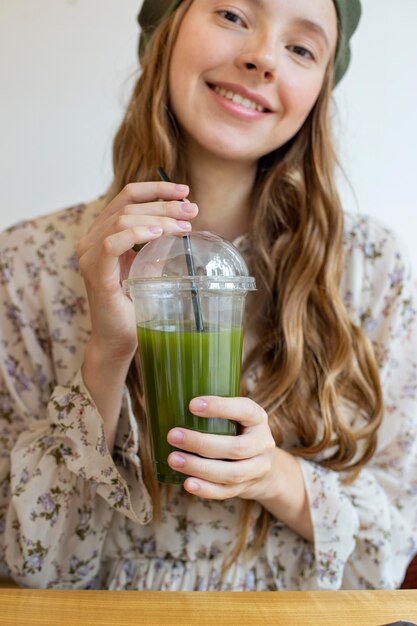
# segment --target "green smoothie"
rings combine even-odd
[[[167,463],[167,457],[174,448],[168,444],[166,439],[168,431],[176,425],[199,431],[218,434],[236,435],[236,422],[218,418],[203,418],[192,415],[187,408],[191,398],[201,395],[213,395],[232,397],[239,395],[243,332],[241,326],[226,330],[212,329],[207,325],[202,333],[194,330],[191,323],[180,325],[161,322],[153,322],[138,325],[138,337],[148,418],[151,426],[153,451],[157,479],[161,482],[170,483],[179,483],[184,481],[185,475],[173,471]]]

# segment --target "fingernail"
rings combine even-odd
[[[170,442],[175,443],[182,443],[184,440],[184,434],[182,431],[178,430],[172,430],[169,434],[169,438]]]
[[[185,464],[185,459],[181,455],[174,453],[175,454],[171,454],[169,458],[170,464],[176,467],[183,467]]]
[[[208,405],[206,401],[200,398],[197,398],[192,400],[192,408],[198,411],[202,411],[206,410]]]
[[[190,491],[196,492],[197,491],[200,489],[200,484],[197,482],[193,480],[188,480],[187,483],[187,489]]]
[[[188,186],[186,185],[180,184],[176,184],[175,187],[176,190],[184,192],[188,191]]]
[[[153,234],[161,234],[163,232],[163,228],[158,226],[151,226],[150,228],[149,226],[149,231]]]
[[[194,203],[190,203],[183,202],[181,205],[182,211],[186,213],[194,213],[196,209],[196,204]]]
[[[190,222],[185,221],[181,220],[176,220],[176,222],[178,226],[181,230],[191,230],[191,226]]]

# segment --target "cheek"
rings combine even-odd
[[[306,85],[304,80],[303,84],[292,84],[290,88],[287,91],[287,96],[285,99],[285,107],[288,115],[292,117],[301,125],[305,120],[314,106],[320,93],[321,87],[321,83],[319,84],[315,81],[310,85]]]
[[[169,88],[172,89],[177,88],[177,85],[181,85],[182,88],[190,82],[199,70],[199,54],[196,58],[195,47],[191,53],[189,46],[181,45],[177,45],[174,49],[171,58],[169,70]]]
[[[169,103],[175,114],[175,109],[181,104],[181,98],[184,98],[187,90],[187,74],[181,68],[183,67],[182,52],[181,50],[176,50],[173,54],[171,60],[168,77],[168,89]]]

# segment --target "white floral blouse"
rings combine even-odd
[[[417,300],[402,246],[390,232],[369,218],[347,215],[345,232],[346,262],[342,290],[352,320],[362,325],[375,347],[379,359],[386,406],[376,454],[352,485],[343,484],[341,475],[312,462],[300,460],[308,492],[314,528],[314,543],[310,543],[275,519],[271,523],[265,540],[257,554],[243,553],[220,580],[221,565],[235,543],[242,504],[241,500],[207,501],[185,493],[181,486],[171,488],[158,523],[152,520],[151,500],[141,477],[141,463],[138,453],[138,433],[127,390],[124,397],[115,455],[108,454],[101,418],[86,389],[80,373],[84,347],[90,331],[88,302],[73,247],[104,204],[101,200],[13,226],[0,236],[0,559],[16,582],[29,587],[176,590],[266,590],[368,588],[392,588],[400,585],[408,562],[417,550]],[[262,508],[254,506],[253,528]]]

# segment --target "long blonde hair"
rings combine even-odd
[[[308,459],[314,459],[325,467],[354,476],[368,461],[375,451],[378,428],[382,418],[383,405],[377,361],[372,347],[364,332],[351,321],[340,294],[340,283],[344,265],[343,242],[343,214],[334,180],[334,171],[337,164],[330,125],[330,110],[332,83],[332,67],[328,68],[320,95],[303,127],[287,145],[260,160],[253,192],[248,262],[259,287],[259,296],[252,304],[248,315],[255,321],[258,334],[256,345],[243,364],[244,373],[257,370],[258,383],[252,392],[242,386],[242,394],[248,394],[268,412],[271,430],[277,445],[283,445],[290,453]],[[186,173],[181,157],[181,137],[168,105],[168,69],[170,56],[181,21],[192,0],[185,0],[156,30],[143,59],[143,71],[136,85],[124,119],[114,141],[114,180],[108,196],[113,197],[129,182],[154,179],[156,166],[163,165],[176,181],[186,182]],[[128,385],[133,398],[141,432],[141,454],[145,480],[150,490],[157,515],[160,507],[160,490],[153,476],[139,364],[135,359],[130,366]],[[242,550],[247,533],[252,503],[246,503],[239,536],[231,561]],[[269,515],[265,510],[259,521],[258,546],[265,535]],[[347,407],[354,411],[358,419],[352,425],[343,413]]]

